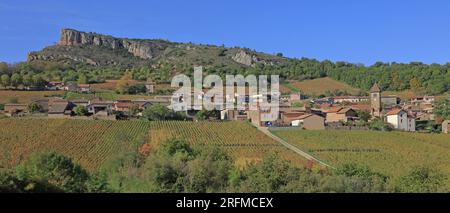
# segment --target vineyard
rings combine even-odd
[[[243,165],[249,162],[256,162],[262,159],[266,154],[274,152],[279,154],[280,156],[297,164],[306,165],[306,160],[265,135],[252,126],[244,122],[197,122],[171,121],[165,121],[163,122],[153,122],[151,128],[150,137],[153,144],[157,144],[169,138],[179,138],[186,139],[193,147],[206,146],[215,146],[220,147],[225,150],[230,156],[234,158],[238,165]]]
[[[0,122],[0,153],[1,157],[0,162],[1,167],[12,167],[33,153],[48,151],[54,151],[69,156],[78,162],[87,169],[92,170],[100,168],[103,163],[120,152],[136,150],[137,145],[145,141],[149,126],[149,123],[143,122],[123,122],[80,120],[40,119],[2,119]]]
[[[283,138],[292,144],[335,166],[350,163],[354,163],[368,166],[375,170],[391,176],[396,176],[405,175],[412,167],[419,166],[424,166],[436,168],[444,173],[450,175],[450,135],[440,134],[427,134],[396,132],[347,131],[311,131],[289,130],[274,131],[274,133]]]
[[[100,168],[109,160],[122,153],[137,151],[142,144],[148,143],[155,146],[167,139],[174,138],[180,138],[185,139],[195,147],[204,146],[215,146],[224,148],[235,160],[237,164],[243,164],[250,161],[258,161],[266,154],[273,151],[278,153],[285,158],[297,163],[306,163],[304,159],[270,139],[248,124],[237,122],[215,123],[201,123],[172,121],[156,122],[134,121],[106,121],[84,120],[54,119],[0,119],[0,168],[11,168],[34,153],[49,151],[55,151],[70,157],[89,170],[94,171]]]

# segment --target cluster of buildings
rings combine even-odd
[[[60,98],[46,98],[33,100],[30,104],[5,104],[3,112],[4,113],[9,116],[14,116],[19,117],[29,113],[29,106],[35,103],[38,107],[38,112],[32,112],[34,113],[45,114],[51,118],[70,118],[75,116],[76,114],[74,110],[77,106],[83,106],[87,111],[85,115],[86,118],[110,120],[116,120],[118,115],[125,116],[131,116],[131,113],[138,113],[132,116],[140,116],[143,110],[155,104],[159,104],[169,106],[171,97],[167,96],[156,96],[152,99],[146,100],[126,100],[104,101],[99,99],[95,100],[87,100],[83,99],[77,100],[67,100]]]
[[[264,122],[261,118],[266,112],[261,110],[249,111],[223,110],[221,119],[238,120],[249,119],[256,125],[261,126],[299,127],[304,129],[315,130],[325,129],[329,126],[332,127],[341,126],[346,123],[357,121],[362,119],[358,113],[359,111],[366,112],[371,120],[378,118],[387,123],[397,130],[408,131],[412,132],[416,131],[416,121],[430,121],[434,120],[433,110],[434,96],[420,96],[414,97],[409,100],[402,100],[396,96],[381,96],[381,90],[377,84],[374,84],[370,90],[370,94],[368,97],[362,96],[343,96],[331,97],[309,100],[302,100],[302,96],[296,93],[280,98],[281,101],[278,119],[272,122]],[[302,103],[303,107],[293,107],[296,103]],[[448,124],[443,123],[443,129],[449,129]]]
[[[375,83],[370,90],[370,96],[345,96],[329,97],[310,100],[305,100],[299,92],[280,97],[279,113],[275,120],[268,122],[264,118],[271,111],[266,109],[248,110],[249,101],[254,100],[247,95],[241,97],[235,93],[235,101],[241,98],[248,106],[243,110],[220,110],[220,120],[249,120],[256,125],[261,126],[296,127],[309,130],[321,130],[330,127],[334,128],[348,125],[363,119],[368,119],[372,120],[377,118],[389,124],[395,129],[412,132],[416,131],[416,121],[430,121],[434,120],[433,110],[434,96],[420,96],[403,101],[397,96],[381,96],[381,90]],[[183,100],[183,96],[174,94],[173,96],[156,96],[148,100],[117,100],[113,101],[91,100],[74,100],[70,101],[58,98],[40,99],[32,102],[39,106],[39,111],[46,114],[50,117],[73,117],[75,113],[73,109],[77,106],[84,106],[87,110],[86,117],[101,119],[116,119],[118,114],[129,115],[132,111],[134,116],[141,117],[141,112],[154,104],[160,104],[171,108],[173,99]],[[58,89],[82,93],[88,93],[92,91],[90,85],[70,83],[66,85],[60,82],[49,82],[48,89]],[[5,104],[4,113],[13,116],[19,116],[27,112],[29,105],[19,104]],[[187,117],[193,118],[199,110],[186,110]],[[450,130],[449,121],[444,121],[442,128],[445,133]],[[148,92],[154,92],[154,84],[147,83],[146,87]],[[201,94],[200,100],[205,96],[204,91],[192,92],[193,98],[197,98],[194,94]],[[366,112],[366,118],[362,118],[360,112]],[[268,93],[268,99],[272,96]],[[231,98],[227,96],[222,98]]]

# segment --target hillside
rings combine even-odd
[[[346,92],[353,95],[357,94],[362,91],[349,85],[335,80],[328,77],[323,78],[319,78],[311,80],[297,81],[293,81],[287,82],[281,86],[280,90],[284,93],[295,92],[299,91],[307,95],[319,95],[324,94],[328,91],[331,92],[339,90],[339,91]]]
[[[228,48],[211,45],[200,45],[189,43],[180,43],[157,39],[138,39],[116,38],[111,36],[82,32],[71,29],[62,29],[60,41],[55,45],[47,47],[41,51],[28,53],[28,61],[61,61],[71,63],[75,63],[79,62],[95,66],[107,66],[138,67],[159,62],[163,62],[173,64],[197,64],[205,66],[221,66],[231,69],[238,69],[242,67],[255,66],[258,64],[267,64],[280,63],[287,60],[279,57],[257,52],[242,48]]]

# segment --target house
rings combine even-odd
[[[48,112],[49,108],[49,99],[45,98],[41,99],[35,99],[31,102],[34,103],[36,103],[39,107],[40,108],[40,112],[44,113],[47,112]]]
[[[89,93],[91,92],[91,88],[90,84],[79,84],[78,87],[78,92],[83,93]]]
[[[402,109],[397,108],[390,111],[386,113],[386,122],[387,122],[392,125],[395,129],[414,132],[415,130],[415,119],[413,116]]]
[[[48,82],[47,86],[46,86],[48,90],[64,90],[64,82],[54,81],[50,81],[52,82]]]
[[[424,103],[431,104],[435,101],[435,97],[433,96],[415,96],[411,98],[411,103],[414,104],[419,104]]]
[[[87,107],[89,104],[89,100],[81,99],[77,99],[79,100],[72,100],[71,103],[72,103],[76,106],[82,106]]]
[[[246,111],[235,110],[231,110],[226,109],[222,110],[221,111],[221,120],[234,120],[243,121],[247,120],[247,115]]]
[[[113,105],[113,109],[114,111],[123,112],[129,112],[133,109],[132,108],[136,106],[131,100],[116,100]]]
[[[54,100],[50,100],[48,104],[49,109],[48,112],[48,117],[55,118],[60,118],[68,116],[70,116],[72,112],[71,111],[72,106],[68,101],[61,99],[52,99]]]
[[[300,93],[291,93],[289,99],[290,102],[293,103],[298,102],[302,100],[302,97]]]
[[[155,85],[157,85],[153,82],[148,82],[146,83],[145,84],[146,92],[147,94],[151,94],[155,92]]]
[[[89,93],[91,92],[91,88],[90,84],[78,84],[73,82],[69,82],[64,88],[65,91],[74,92],[85,93]]]
[[[5,104],[4,107],[4,111],[6,115],[10,116],[14,116],[22,114],[27,111],[27,105],[25,104]]]
[[[260,108],[256,110],[251,110],[247,111],[247,116],[254,125],[259,126],[272,126],[274,121],[277,120],[278,116],[279,115],[273,115],[273,114],[270,108],[267,108],[265,109]]]
[[[149,101],[145,100],[133,100],[132,103],[140,109],[138,110],[143,110],[153,105],[153,103]]]
[[[333,107],[328,110],[324,111],[326,114],[326,122],[330,123],[335,122],[345,122],[352,121],[358,119],[356,111],[351,108],[347,107]]]
[[[359,103],[355,103],[350,106],[350,107],[356,111],[363,111],[369,113],[371,113],[371,105],[369,104]]]
[[[282,125],[292,125],[293,120],[294,121],[298,121],[300,118],[301,117],[307,113],[303,112],[298,112],[293,111],[289,112],[282,112],[281,115],[281,121]]]
[[[368,98],[367,97],[355,96],[335,96],[337,97],[332,97],[333,103],[352,103],[367,102],[368,100]]]
[[[97,101],[95,102],[91,102],[87,107],[88,112],[94,115],[100,115],[107,116],[112,114],[113,104],[113,102],[107,101]]]
[[[325,124],[324,126],[325,121],[326,120],[322,117],[318,115],[312,114],[305,114],[298,117],[297,120],[293,120],[291,123],[292,126],[298,126],[304,129],[309,130],[324,130],[325,128]]]
[[[445,120],[444,122],[443,120],[442,127],[442,132],[446,134],[449,134],[450,132],[450,120]]]
[[[383,107],[390,107],[395,106],[401,103],[399,102],[401,101],[399,97],[395,96],[382,96],[381,98],[381,102]]]
[[[333,104],[333,98],[322,98],[320,99],[316,99],[311,101],[312,104],[322,105],[325,104],[331,104],[329,105]]]
[[[64,87],[65,92],[66,91],[73,92],[78,92],[78,84],[73,82],[69,82],[71,83],[67,83]]]

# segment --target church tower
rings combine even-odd
[[[371,111],[371,115],[374,117],[381,117],[382,106],[381,101],[381,91],[377,83],[375,83],[370,90],[370,95]]]

